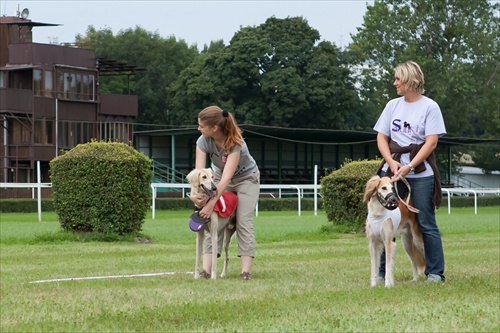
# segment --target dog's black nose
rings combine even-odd
[[[211,185],[211,190],[213,191],[217,190],[217,188],[215,184],[213,182]]]

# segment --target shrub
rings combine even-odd
[[[126,144],[114,142],[98,142],[94,141],[86,144],[80,144],[63,155],[57,157],[50,162],[50,174],[53,192],[53,204],[62,228],[69,231],[80,232],[93,232],[122,235],[141,231],[146,213],[150,206],[151,198],[150,184],[152,177],[151,165],[152,161],[144,155]]]
[[[322,178],[321,183],[322,185],[321,192],[323,196],[322,204],[328,219],[335,225],[342,225],[357,230],[363,227],[366,219],[367,211],[366,205],[363,201],[363,196],[366,184],[369,179],[376,174],[382,160],[365,160],[363,161],[348,161],[343,164],[341,168]]]

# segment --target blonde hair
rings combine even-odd
[[[241,130],[236,123],[233,116],[230,112],[226,111],[217,106],[209,106],[199,112],[198,117],[200,122],[207,126],[213,127],[214,126],[218,126],[226,137],[224,145],[225,154],[229,154],[236,145],[242,147],[243,143],[243,139],[242,135]]]
[[[419,94],[423,94],[425,92],[424,87],[424,75],[419,65],[415,62],[411,61],[408,61],[403,63],[396,66],[395,71],[395,76],[399,78],[402,83],[406,84],[407,89],[418,92]]]

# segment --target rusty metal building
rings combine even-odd
[[[141,69],[114,61],[97,58],[95,51],[69,46],[36,43],[32,43],[32,31],[34,27],[53,26],[57,24],[35,22],[21,17],[0,17],[0,169],[0,182],[36,182],[36,162],[41,161],[42,182],[49,182],[49,162],[63,150],[69,150],[78,144],[88,142],[92,139],[131,142],[133,138],[133,123],[138,113],[138,98],[134,95],[99,94],[99,75],[110,74],[130,74]],[[12,196],[2,189],[1,197]]]

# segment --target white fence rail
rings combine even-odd
[[[493,188],[489,189],[485,188],[442,188],[443,194],[444,196],[445,192],[448,198],[448,214],[451,214],[451,207],[450,200],[452,194],[458,194],[468,196],[472,193],[474,196],[474,213],[477,214],[477,199],[478,195],[500,195],[500,188]]]
[[[317,207],[318,191],[321,187],[321,185],[314,184],[298,185],[276,184],[261,184],[260,186],[261,194],[269,193],[269,190],[278,190],[278,198],[281,198],[285,195],[292,195],[297,197],[298,203],[298,215],[301,216],[301,200],[307,192],[307,190],[313,190],[314,200],[314,214],[317,215]],[[182,189],[182,194],[183,198],[187,194],[186,189],[190,191],[191,185],[189,184],[163,183],[151,183],[152,193],[152,219],[155,219],[156,201],[158,188],[178,189]],[[256,216],[258,216],[258,203],[256,209]],[[275,197],[273,192],[271,197]]]
[[[41,183],[40,161],[37,161],[37,183],[0,183],[0,189],[7,188],[32,188],[32,197],[34,197],[34,190],[37,189],[38,207],[38,219],[40,223],[42,221],[41,198],[41,188],[51,188],[53,184],[49,183]]]
[[[278,190],[278,198],[288,195],[296,196],[298,201],[298,215],[301,216],[301,199],[306,194],[312,194],[314,199],[314,214],[317,215],[317,206],[319,191],[322,185],[314,184],[289,185],[281,184],[260,184],[261,195],[268,194],[272,197],[276,197],[273,192],[269,192],[269,190]],[[446,194],[448,198],[448,214],[451,214],[451,203],[450,199],[453,194],[466,195],[464,196],[474,195],[474,211],[477,215],[477,197],[485,195],[500,195],[500,188],[442,188],[443,194]],[[41,197],[41,188],[52,188],[52,183],[41,183],[40,162],[37,162],[37,183],[0,183],[0,189],[15,188],[31,188],[33,199],[35,196],[35,189],[37,190],[38,208],[38,221],[42,222]],[[182,197],[185,197],[191,186],[190,184],[170,183],[151,183],[152,193],[152,220],[155,216],[157,188],[182,189]],[[317,179],[317,165],[315,168],[315,179]],[[258,217],[258,203],[255,210]]]

